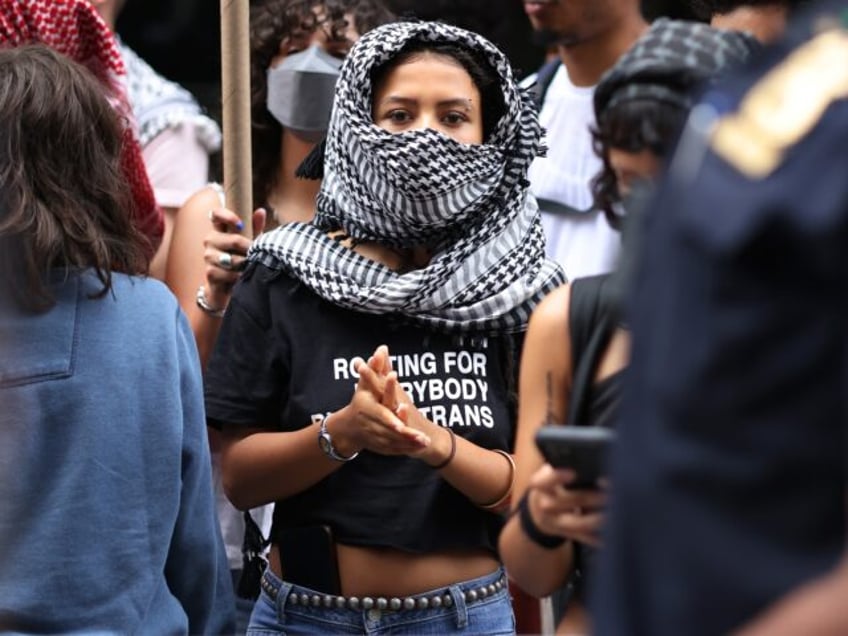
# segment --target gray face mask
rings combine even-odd
[[[343,61],[334,57],[316,44],[301,52],[289,56],[276,67],[267,71],[267,109],[282,126],[307,141],[317,142],[324,136],[328,129],[336,82]]]

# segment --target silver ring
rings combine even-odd
[[[220,267],[226,270],[233,270],[233,262],[231,253],[225,252],[221,252],[218,257],[218,263]]]

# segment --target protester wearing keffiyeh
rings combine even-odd
[[[760,46],[754,38],[743,32],[716,29],[704,24],[688,21],[660,19],[654,22],[649,29],[636,43],[602,78],[595,91],[594,102],[596,118],[600,119],[604,112],[625,101],[643,99],[665,102],[685,110],[692,107],[697,96],[696,92],[704,83],[730,67],[744,63]]]
[[[126,122],[133,122],[132,114],[121,79],[125,74],[125,68],[113,35],[96,10],[87,0],[0,0],[0,46],[11,47],[34,43],[42,43],[88,68],[100,81],[109,100]],[[162,212],[156,205],[152,189],[144,166],[140,148],[131,124],[126,127],[122,161],[124,173],[131,187],[135,208],[129,212],[137,227],[150,241],[149,255],[152,256],[162,239],[164,224]]]
[[[423,23],[392,23],[369,32],[352,48],[341,71],[327,140],[323,182],[313,224],[288,224],[258,239],[248,256],[271,268],[288,270],[323,298],[339,306],[366,313],[402,315],[419,324],[454,332],[514,332],[524,329],[534,306],[545,294],[565,280],[560,267],[544,258],[544,238],[536,202],[528,191],[526,172],[533,159],[544,151],[533,96],[517,87],[507,59],[496,47],[478,35],[448,25]],[[392,134],[373,124],[371,72],[397,55],[404,46],[413,41],[452,43],[481,53],[499,74],[506,112],[482,145],[465,145],[431,129]],[[426,247],[434,254],[428,266],[400,274],[334,242],[326,233],[341,228],[355,241],[374,241],[393,248]]]

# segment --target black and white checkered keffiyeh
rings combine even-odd
[[[186,123],[194,124],[196,132],[196,139],[208,153],[216,152],[221,146],[221,131],[217,124],[202,112],[201,107],[190,93],[179,85],[166,79],[160,75],[119,38],[118,44],[126,70],[126,89],[137,124],[140,144],[144,147],[166,129],[177,128]]]
[[[705,24],[689,21],[661,18],[655,22],[601,79],[594,93],[594,108],[598,118],[609,108],[625,101],[643,99],[667,102],[687,110],[692,107],[696,89],[728,68],[742,64],[761,47],[753,37],[743,32],[713,28]]]
[[[322,187],[318,196],[317,214],[313,224],[288,224],[258,239],[250,251],[250,258],[290,272],[323,298],[337,305],[366,313],[402,315],[417,323],[452,332],[516,332],[524,329],[533,308],[548,291],[565,281],[561,268],[544,257],[544,239],[537,204],[528,191],[527,168],[542,150],[540,129],[533,94],[516,86],[507,58],[491,43],[475,34],[440,23],[392,23],[369,32],[353,47],[342,68],[328,134]],[[482,53],[501,78],[506,112],[484,145],[464,145],[432,129],[391,134],[373,123],[371,71],[390,60],[410,41],[448,42]],[[399,274],[328,239],[326,231],[342,228],[355,240],[373,241],[395,248],[427,246],[434,255],[425,268]]]

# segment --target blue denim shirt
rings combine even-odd
[[[113,292],[97,300],[89,296],[100,287],[91,272],[73,273],[55,286],[58,304],[44,315],[23,314],[7,297],[0,297],[0,631],[53,633],[74,631],[164,634],[232,632],[232,586],[215,512],[199,364],[192,333],[173,296],[157,281],[113,275]]]

